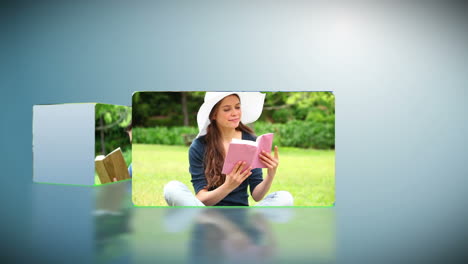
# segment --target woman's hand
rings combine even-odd
[[[231,191],[238,187],[240,184],[252,174],[251,170],[253,169],[250,166],[249,168],[244,170],[246,163],[247,162],[243,162],[239,161],[234,167],[230,174],[226,174],[226,179],[224,184],[228,187]]]
[[[225,181],[222,185],[217,188],[213,190],[209,191],[206,188],[201,190],[196,194],[196,198],[200,200],[204,204],[207,206],[212,206],[218,203],[228,195],[242,183],[246,179],[252,174],[251,167],[245,170],[244,169],[246,162],[237,162],[230,174],[226,175]]]
[[[274,151],[274,156],[264,151],[263,151],[259,154],[260,158],[263,163],[267,168],[268,174],[268,176],[273,177],[275,176],[277,168],[279,164],[279,159],[278,148],[279,147],[275,146]]]

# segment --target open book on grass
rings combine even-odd
[[[252,167],[252,169],[259,168],[267,168],[260,160],[259,155],[263,149],[265,152],[271,152],[272,145],[273,139],[273,133],[269,133],[257,137],[256,141],[234,139],[231,141],[225,160],[222,171],[223,174],[227,174],[231,172],[237,162],[242,161],[246,161],[246,164],[244,168]]]
[[[117,178],[117,181],[128,179],[130,179],[129,173],[122,153],[120,147],[119,147],[107,155],[100,155],[95,158],[95,167],[99,177],[101,184],[113,182],[113,178]]]

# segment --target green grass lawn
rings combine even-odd
[[[288,191],[294,196],[294,206],[331,206],[335,200],[335,150],[321,150],[280,147],[279,151],[280,159],[280,165],[269,193],[281,190]],[[192,190],[191,177],[188,171],[188,147],[181,146],[132,144],[132,152],[133,168],[132,191],[134,204],[140,206],[166,206],[163,195],[163,188],[166,183],[172,180],[178,180],[185,184]],[[249,204],[253,206],[256,202],[249,198]],[[263,173],[266,174],[266,168]]]

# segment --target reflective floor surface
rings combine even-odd
[[[96,187],[85,187],[37,184],[33,184],[32,231],[32,239],[38,259],[54,262],[68,261],[107,263],[335,263],[335,208],[153,208],[133,207],[131,200],[131,181]]]

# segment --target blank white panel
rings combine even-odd
[[[33,106],[33,181],[38,182],[65,184],[94,185],[95,125],[95,104],[87,103],[85,104],[37,105]]]

